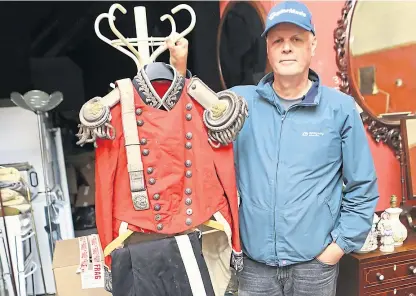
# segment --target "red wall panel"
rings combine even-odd
[[[375,66],[375,80],[377,87],[382,91],[377,94],[364,96],[367,106],[376,114],[398,112],[404,112],[409,111],[415,114],[416,110],[416,101],[411,99],[414,95],[416,91],[416,44],[406,44],[408,45],[399,46],[375,52],[363,54],[352,58],[352,63],[355,74],[356,81],[359,81],[358,77],[359,69],[364,67]],[[403,84],[399,86],[395,84],[398,79],[402,80]]]

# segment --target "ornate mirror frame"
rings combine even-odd
[[[401,142],[400,119],[394,120],[376,117],[367,107],[363,101],[363,97],[359,91],[358,84],[352,72],[352,67],[350,67],[349,53],[350,53],[349,47],[350,43],[351,23],[353,19],[354,11],[356,6],[357,0],[347,0],[344,5],[341,12],[341,17],[337,23],[337,27],[334,32],[334,36],[336,55],[336,62],[338,67],[337,76],[339,77],[340,81],[339,87],[340,91],[353,96],[355,100],[363,110],[361,117],[364,124],[367,125],[367,129],[376,142],[382,142],[388,145],[394,152],[398,160],[402,161],[402,157],[403,151]]]
[[[216,59],[221,85],[222,89],[226,89],[232,87],[227,85],[224,78],[222,69],[220,52],[221,40],[221,35],[224,24],[228,13],[233,7],[239,3],[243,3],[252,6],[257,13],[262,23],[263,29],[265,26],[265,21],[267,14],[263,5],[260,1],[229,1],[223,11],[218,29],[217,34]],[[268,61],[266,61],[265,73],[272,71]]]

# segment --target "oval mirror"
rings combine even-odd
[[[221,82],[223,88],[229,88],[236,85],[257,84],[261,78],[265,75],[267,62],[266,45],[265,39],[261,35],[264,29],[264,23],[265,13],[260,3],[244,1],[238,2],[230,1],[224,10],[222,18],[219,27],[217,39],[217,59]]]
[[[400,124],[399,117],[416,113],[416,99],[414,99],[416,91],[416,32],[415,28],[416,22],[415,16],[416,6],[416,1],[357,1],[354,8],[350,23],[349,42],[349,61],[351,86],[358,95],[357,99],[365,111],[372,117],[388,124]]]

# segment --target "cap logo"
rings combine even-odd
[[[269,17],[268,16],[269,20],[273,20],[276,17],[282,14],[287,13],[295,14],[299,15],[303,17],[306,17],[306,14],[302,11],[300,11],[292,8],[290,9],[280,9],[279,11],[271,13]]]

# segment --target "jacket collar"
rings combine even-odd
[[[320,86],[321,86],[320,79],[317,73],[313,70],[309,69],[308,77],[313,83],[312,87],[311,87],[306,95],[305,94],[303,101],[299,105],[307,106],[311,106],[318,105],[320,100],[320,93],[321,95]],[[272,72],[265,75],[260,81],[257,86],[256,90],[259,95],[274,105],[276,102],[276,94],[272,86],[274,79],[273,73]]]

